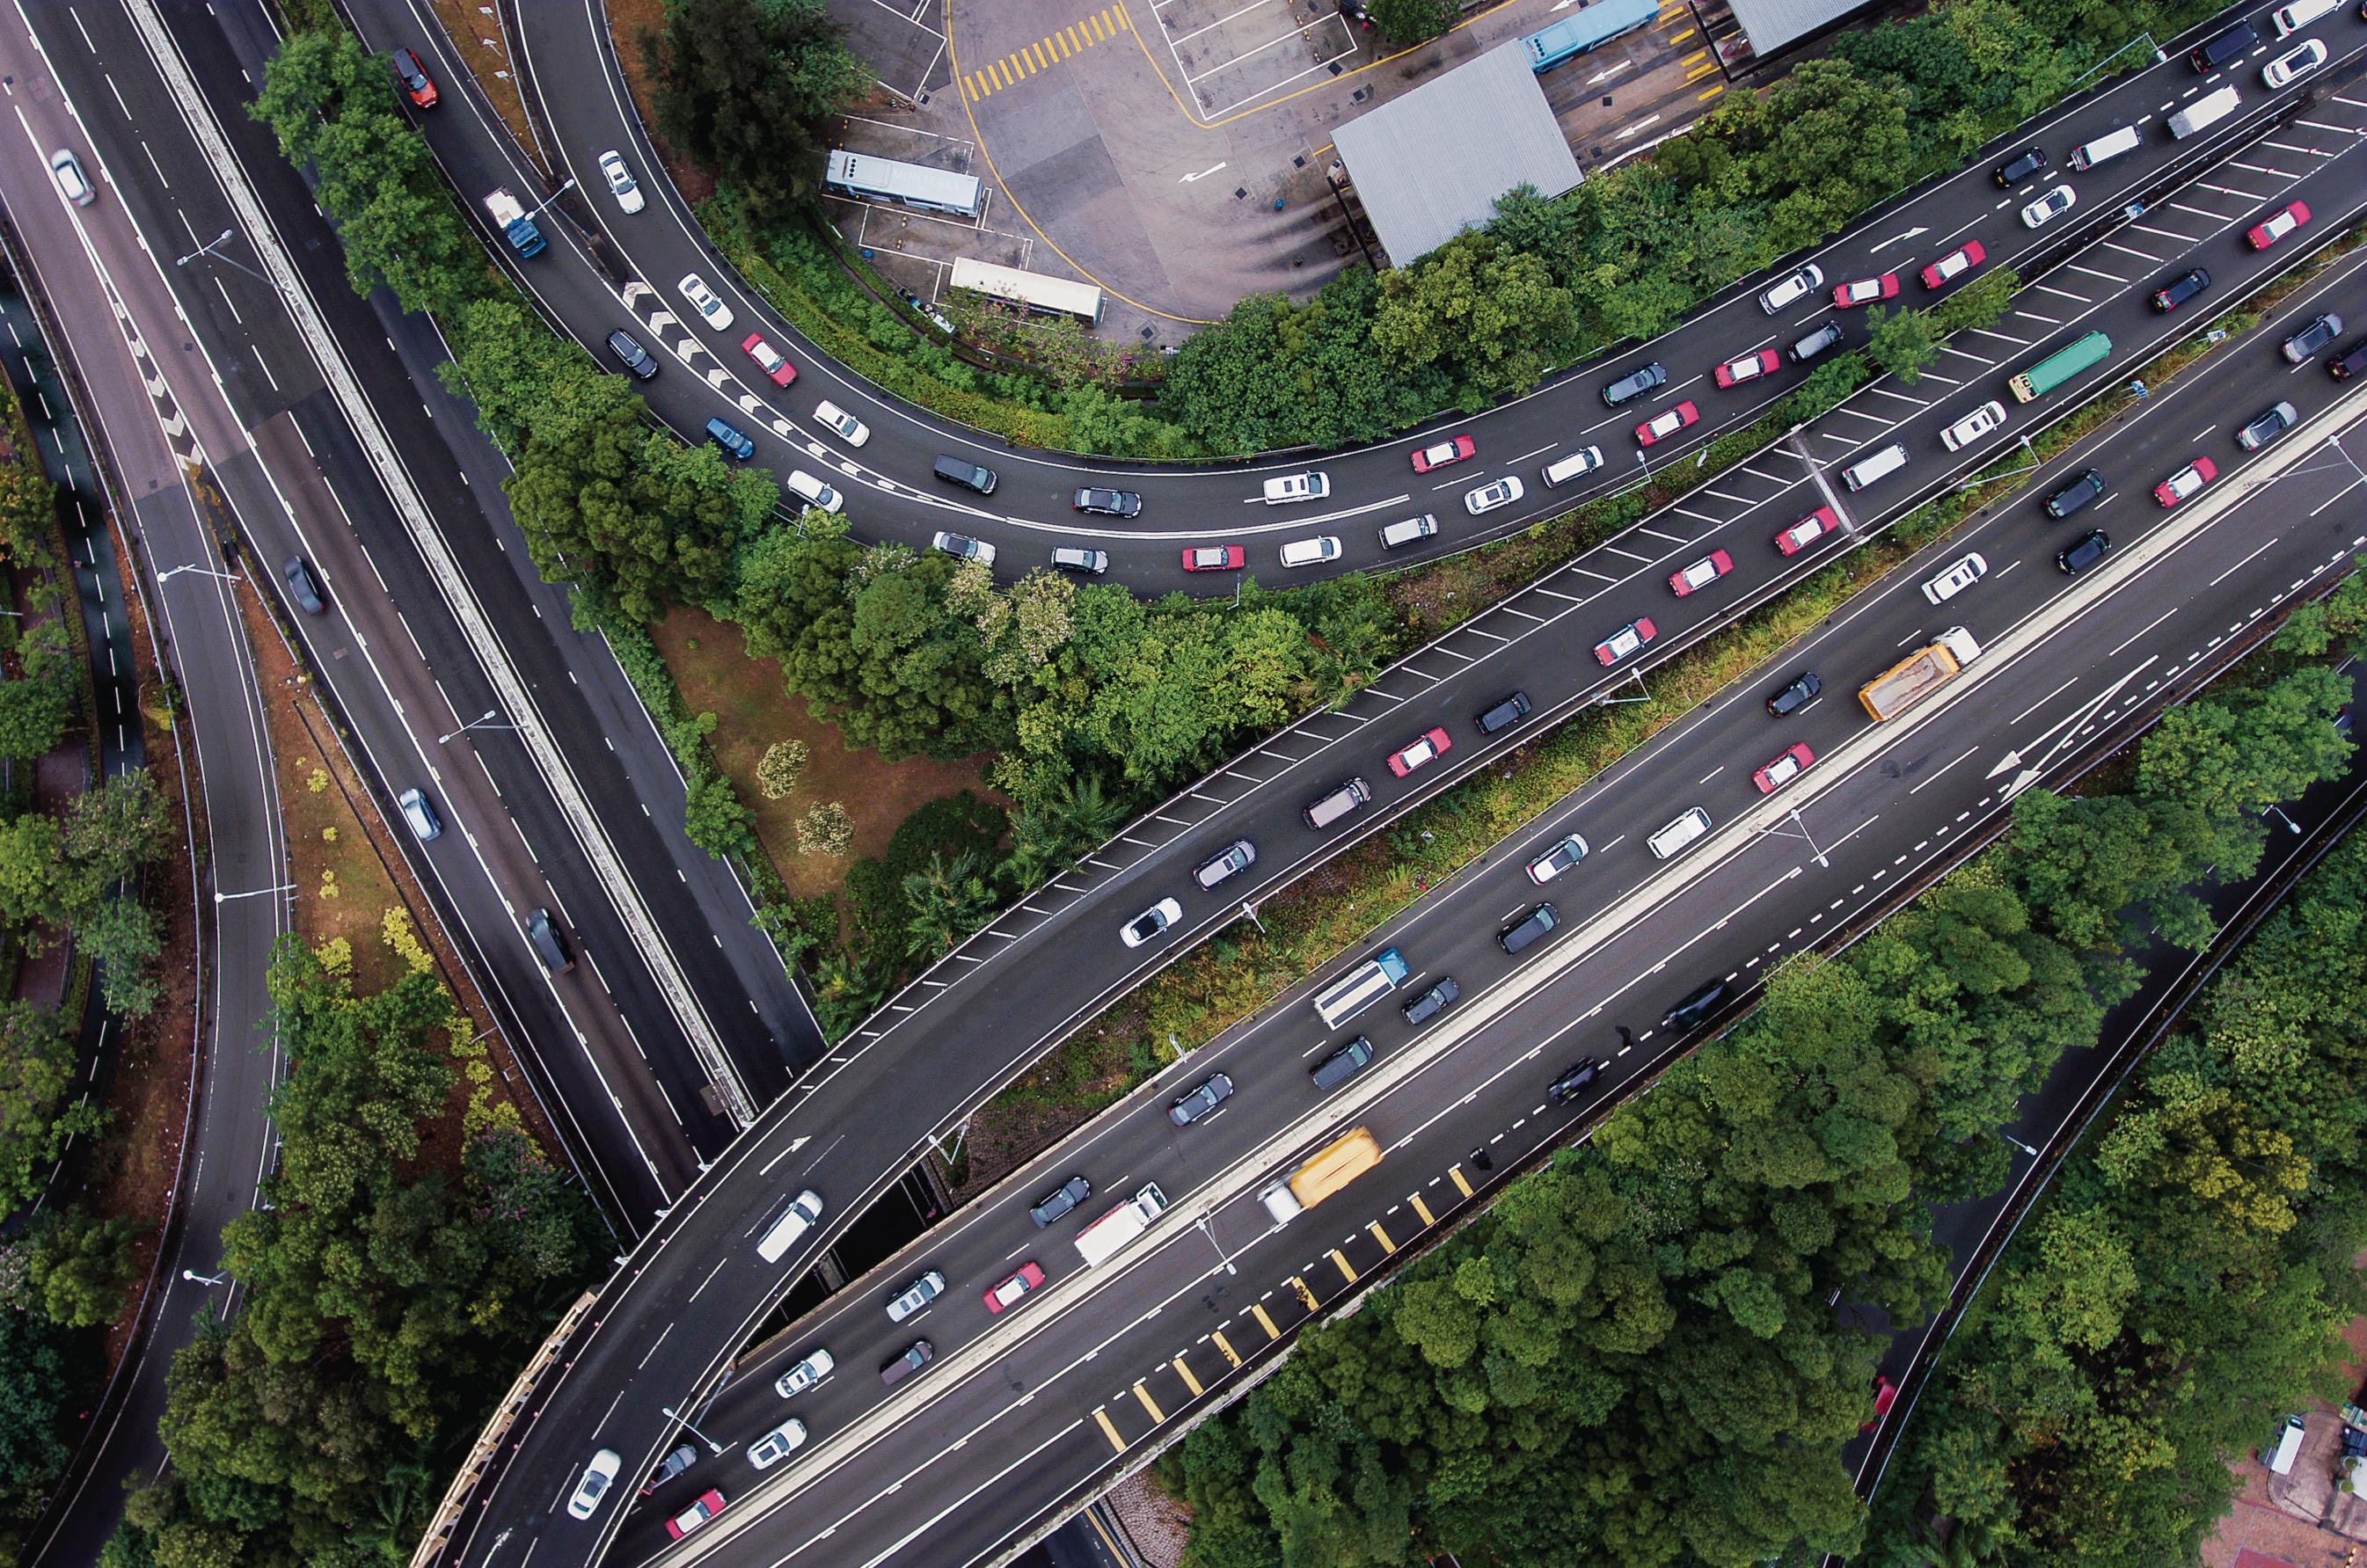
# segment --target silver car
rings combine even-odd
[[[748,1461],[757,1470],[764,1470],[786,1457],[806,1441],[807,1428],[802,1421],[792,1417],[753,1442],[747,1450]]]
[[[901,1323],[923,1311],[946,1290],[946,1279],[940,1271],[931,1269],[914,1280],[887,1303],[887,1312],[892,1323]]]
[[[1236,840],[1217,855],[1200,864],[1194,872],[1195,881],[1205,890],[1211,890],[1253,863],[1256,858],[1255,847],[1249,840]]]
[[[96,192],[81,167],[75,156],[70,150],[60,149],[53,152],[49,162],[53,181],[62,197],[74,206],[86,208],[96,200]]]
[[[597,160],[598,166],[621,211],[629,215],[642,211],[646,200],[638,188],[637,183],[617,152],[612,150],[601,153]]]

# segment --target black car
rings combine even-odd
[[[2058,520],[2069,516],[2103,493],[2108,483],[2099,470],[2090,467],[2046,500],[2044,509],[2050,516]]]
[[[1999,188],[2009,188],[2048,168],[2049,161],[2044,152],[2035,145],[2022,150],[2010,160],[1993,170],[1993,179]]]
[[[1767,710],[1771,716],[1785,716],[1804,706],[1821,693],[1821,682],[1813,672],[1803,671],[1794,681],[1772,694],[1766,701]]]
[[[2237,444],[2248,451],[2259,450],[2274,440],[2297,423],[2297,412],[2290,402],[2280,401],[2258,415],[2237,432]]]
[[[646,380],[655,377],[659,370],[658,362],[632,337],[624,331],[611,331],[606,339],[606,344],[610,351],[635,378]]]
[[[1030,1211],[1031,1218],[1038,1228],[1047,1226],[1068,1214],[1091,1195],[1092,1188],[1087,1179],[1080,1173],[1068,1179],[1060,1187],[1040,1198]]]
[[[2112,548],[2110,538],[2101,530],[2092,530],[2058,553],[2056,558],[2058,569],[2067,574],[2076,574],[2093,565]]]
[[[1527,716],[1532,710],[1531,701],[1523,691],[1515,690],[1477,716],[1474,722],[1482,735],[1492,734],[1509,727]]]
[[[2339,379],[2345,379],[2367,372],[2367,342],[2354,346],[2339,357],[2329,362],[2327,368],[2332,376]]]
[[[1581,1090],[1595,1081],[1600,1073],[1608,1066],[1608,1063],[1583,1059],[1565,1069],[1548,1087],[1548,1096],[1555,1103],[1567,1103],[1575,1099]]]
[[[1108,489],[1082,487],[1073,491],[1072,509],[1082,513],[1128,518],[1138,515],[1142,509],[1142,499],[1138,493]]]
[[[1498,941],[1506,953],[1515,955],[1553,931],[1558,924],[1557,911],[1552,903],[1540,903],[1528,911],[1521,919],[1500,931]]]
[[[290,556],[283,564],[283,576],[292,599],[304,613],[314,616],[325,614],[325,605],[307,564],[300,556]]]
[[[1727,987],[1724,980],[1715,980],[1702,986],[1680,1001],[1665,1014],[1662,1022],[1664,1028],[1681,1032],[1690,1031],[1701,1023],[1723,998]]]
[[[642,1495],[648,1495],[659,1486],[686,1470],[697,1459],[697,1450],[693,1445],[685,1443],[663,1457],[653,1470],[647,1483],[640,1489]]]
[[[1170,1122],[1178,1127],[1188,1125],[1208,1113],[1233,1093],[1233,1083],[1225,1073],[1217,1073],[1172,1103],[1169,1112]]]
[[[1459,998],[1459,987],[1451,976],[1444,976],[1420,995],[1403,1005],[1401,1011],[1409,1025],[1419,1026],[1428,1021]]]
[[[2212,283],[2211,276],[2204,268],[2194,267],[2155,290],[2150,299],[2154,310],[2164,312],[2171,310],[2201,292]]]
[[[1637,367],[1603,389],[1602,397],[1606,405],[1614,407],[1641,395],[1665,383],[1668,375],[1663,366],[1656,362]]]
[[[2296,365],[2303,363],[2331,344],[2343,330],[2343,318],[2333,314],[2321,314],[2309,322],[2305,327],[2284,341],[2282,351],[2288,362]]]
[[[1829,321],[1785,350],[1786,356],[1795,364],[1805,363],[1839,343],[1842,336],[1842,329],[1837,321]]]

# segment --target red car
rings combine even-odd
[[[1236,545],[1187,547],[1182,551],[1183,568],[1188,571],[1198,571],[1240,570],[1245,564],[1245,547]]]
[[[2165,508],[2173,508],[2194,494],[2216,478],[2216,466],[2208,457],[2198,457],[2189,465],[2170,476],[2156,487],[2154,493],[2158,503]]]
[[[1861,1433],[1871,1432],[1882,1418],[1888,1414],[1896,1402],[1897,1387],[1886,1375],[1878,1375],[1874,1391],[1874,1418],[1861,1425]]]
[[[726,1501],[719,1490],[710,1489],[692,1504],[686,1510],[664,1521],[671,1539],[677,1540],[723,1511]]]
[[[1594,647],[1593,653],[1602,665],[1610,666],[1637,651],[1657,635],[1657,629],[1650,618],[1638,618]]]
[[[797,370],[761,334],[752,333],[742,343],[742,349],[777,387],[787,388],[796,379]]]
[[[1774,371],[1780,365],[1780,356],[1772,349],[1762,349],[1738,360],[1723,363],[1715,367],[1714,378],[1720,388],[1728,388]]]
[[[1699,416],[1697,407],[1688,400],[1635,427],[1635,434],[1639,446],[1647,447],[1697,422]]]
[[[1792,780],[1812,764],[1815,759],[1810,748],[1806,743],[1796,743],[1752,774],[1753,782],[1762,795],[1771,793]]]
[[[413,51],[406,47],[395,50],[391,57],[394,73],[408,99],[417,107],[424,109],[435,107],[439,102],[438,91]]]
[[[2310,209],[2302,201],[2295,201],[2247,231],[2247,238],[2253,250],[2264,250],[2311,220]]]
[[[1731,571],[1733,564],[1727,553],[1720,548],[1671,574],[1669,580],[1670,589],[1676,596],[1682,597]]]
[[[1840,527],[1838,515],[1829,505],[1821,505],[1773,537],[1775,546],[1785,557],[1795,554]]]
[[[1443,728],[1434,728],[1412,743],[1388,757],[1387,764],[1393,774],[1401,778],[1424,766],[1451,749],[1451,739]]]
[[[991,1314],[999,1314],[1028,1293],[1043,1286],[1047,1278],[1039,1265],[1032,1260],[1023,1262],[1016,1272],[983,1293],[984,1303]]]
[[[1879,299],[1889,299],[1897,297],[1901,288],[1896,273],[1886,273],[1877,276],[1853,280],[1839,286],[1833,290],[1833,303],[1836,308],[1847,309]]]
[[[1425,473],[1469,459],[1476,454],[1476,441],[1470,434],[1459,434],[1450,439],[1416,451],[1411,456],[1412,468],[1419,473]]]
[[[1982,264],[1986,259],[1985,248],[1975,240],[1921,270],[1920,278],[1926,289],[1938,289],[1954,278]]]

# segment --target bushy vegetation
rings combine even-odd
[[[264,1204],[225,1228],[221,1263],[246,1293],[232,1323],[208,1322],[173,1361],[162,1433],[175,1461],[164,1480],[133,1495],[113,1551],[116,1563],[186,1568],[393,1564],[406,1561],[458,1450],[473,1438],[490,1402],[580,1284],[603,1239],[582,1189],[543,1159],[506,1106],[477,1105],[465,1119],[461,1147],[436,1142],[457,1077],[446,1057],[466,1055],[470,1027],[432,975],[415,968],[376,995],[360,995],[293,937],[283,938],[270,968],[271,1024],[291,1064],[269,1107],[281,1138],[279,1167],[263,1181]]]
[[[1879,1341],[1828,1303],[1837,1293],[1903,1327],[1923,1321],[1946,1297],[1947,1259],[1930,1236],[1925,1206],[1995,1189],[2010,1153],[1996,1133],[2066,1049],[2094,1043],[2105,1009],[2132,993],[2148,926],[2179,946],[2200,947],[2212,935],[2196,882],[2249,874],[2265,841],[2258,807],[2346,761],[2350,744],[2330,728],[2342,684],[2323,669],[2302,669],[2264,688],[2198,701],[2148,740],[2128,791],[2072,800],[2035,792],[2017,800],[2010,836],[1838,958],[1798,957],[1772,975],[1761,1010],[1613,1115],[1348,1319],[1312,1332],[1274,1376],[1161,1461],[1162,1473],[1195,1511],[1190,1562],[1203,1568],[1457,1559],[1545,1565],[1579,1562],[1755,1563],[1784,1552],[1857,1551],[1867,1539],[1839,1450],[1865,1417]],[[2339,613],[2345,636],[2367,620],[2367,595],[2350,594]]]

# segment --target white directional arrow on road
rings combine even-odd
[[[1624,59],[1598,73],[1589,79],[1590,85],[1599,86],[1623,72],[1635,68],[1634,59]]]
[[[1995,778],[2006,772],[2020,766],[2023,761],[2019,750],[2009,750],[1997,764],[1990,769],[1986,776],[1989,778]]]
[[[1918,226],[1888,240],[1881,242],[1870,248],[1877,251],[1920,235],[1929,230],[1923,226]]]

